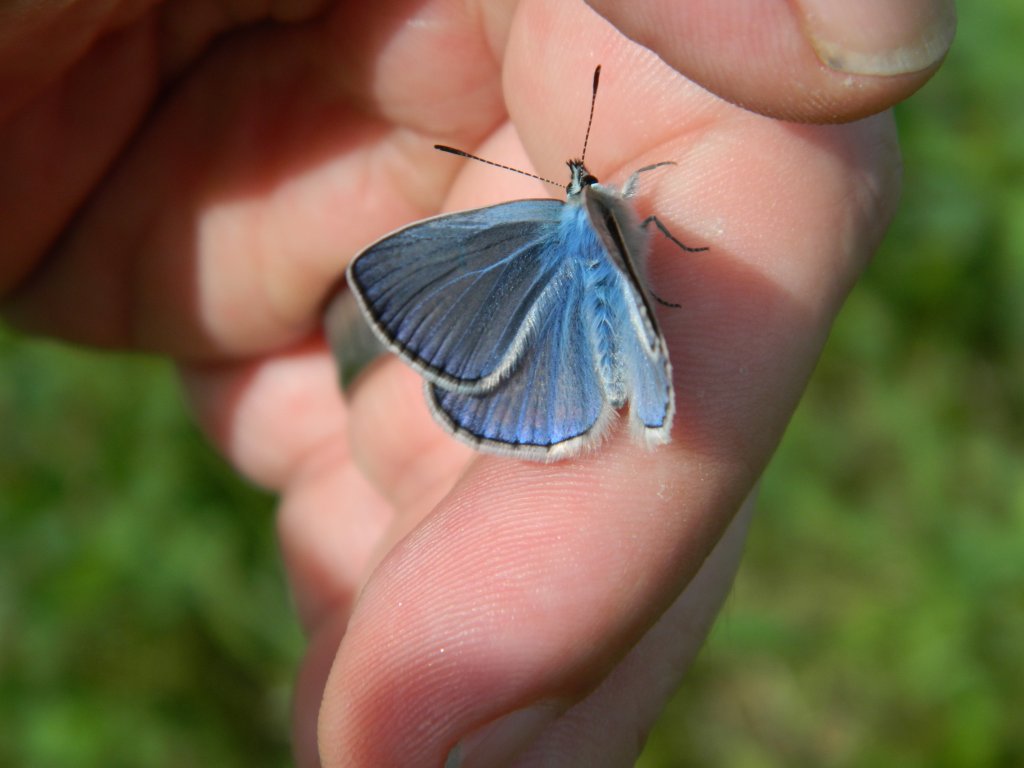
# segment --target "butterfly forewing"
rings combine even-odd
[[[564,204],[555,200],[525,200],[437,217],[401,230],[370,246],[353,261],[348,270],[348,281],[384,342],[415,365],[431,382],[460,391],[486,391],[506,376],[521,354],[535,326],[534,316],[556,300],[550,288],[561,261],[549,246]]]

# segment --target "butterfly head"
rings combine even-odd
[[[566,186],[567,196],[572,197],[579,195],[585,187],[598,183],[598,179],[591,174],[584,165],[582,160],[571,160],[567,163],[570,170],[570,183]]]

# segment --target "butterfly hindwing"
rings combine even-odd
[[[629,392],[631,422],[648,443],[668,443],[674,411],[674,397],[670,364],[665,340],[651,323],[646,322],[637,303],[637,288],[624,278],[622,288],[629,303],[631,321],[620,335],[620,357]]]
[[[522,353],[534,326],[534,316],[554,299],[550,286],[560,264],[549,245],[564,203],[554,200],[523,200],[428,219],[389,235],[363,251],[348,268],[348,280],[381,339],[421,371],[431,381],[451,389],[468,392],[488,390],[506,376]]]
[[[629,394],[631,421],[647,443],[663,443],[668,441],[674,412],[674,394],[667,346],[647,294],[645,267],[636,257],[647,252],[645,234],[636,224],[631,207],[625,204],[621,196],[598,185],[593,185],[583,191],[584,204],[590,223],[614,266],[617,277],[617,287],[626,316],[617,326],[617,345],[619,364]]]
[[[566,259],[556,278],[557,298],[537,320],[536,334],[508,378],[491,391],[477,394],[455,392],[428,383],[428,399],[435,414],[451,431],[468,442],[496,451],[549,459],[572,453],[581,445],[597,441],[613,413],[607,402],[588,336],[583,279],[576,261]]]

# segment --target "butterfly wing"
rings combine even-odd
[[[617,288],[629,319],[629,323],[621,323],[617,329],[617,350],[628,397],[633,428],[650,444],[669,442],[674,410],[674,391],[666,341],[660,330],[645,287],[644,265],[638,259],[646,253],[645,235],[637,225],[631,209],[617,192],[594,184],[582,191],[588,216],[619,276]]]
[[[555,278],[556,298],[536,320],[537,332],[507,379],[490,391],[482,393],[462,393],[427,384],[428,401],[437,419],[458,437],[475,446],[499,453],[543,459],[561,458],[577,452],[582,446],[598,439],[614,412],[607,403],[590,344],[583,308],[584,284],[578,262],[566,258]]]
[[[558,224],[563,203],[554,199],[517,201],[429,219],[393,233],[363,251],[350,265],[346,277],[381,340],[433,382],[454,391],[476,392],[489,390],[510,373],[536,327],[535,318],[555,299],[552,284],[561,263],[548,246]]]
[[[668,443],[674,412],[674,394],[671,371],[666,342],[658,330],[641,311],[639,292],[629,279],[622,279],[623,302],[629,307],[630,325],[619,334],[619,352],[629,395],[631,421],[634,429],[650,444]]]

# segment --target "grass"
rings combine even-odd
[[[202,441],[181,404],[170,366],[150,359],[95,354],[3,336],[0,345],[5,374],[0,380],[0,419],[5,426],[0,448],[0,731],[0,766],[174,765],[263,766],[289,765],[287,728],[291,674],[301,651],[301,639],[292,617],[273,538],[272,499],[245,486]]]

